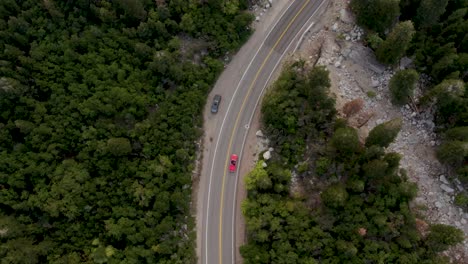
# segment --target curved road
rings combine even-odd
[[[220,112],[216,115],[212,115],[205,110],[206,122],[211,122],[212,131],[204,131],[210,134],[209,140],[204,143],[207,150],[204,152],[202,174],[199,187],[198,202],[200,213],[197,220],[198,234],[198,247],[199,263],[208,264],[223,264],[236,263],[235,230],[236,195],[240,168],[245,141],[251,120],[262,94],[270,79],[284,55],[289,51],[296,48],[301,37],[311,23],[317,10],[324,5],[325,0],[294,0],[287,4],[280,17],[261,43],[254,44],[255,54],[253,50],[247,51],[250,55],[240,59],[240,68],[230,70],[241,73],[227,83],[218,81],[212,93],[219,93],[223,95],[223,99],[220,105]],[[230,173],[228,167],[231,153],[239,154],[237,173]],[[224,87],[219,88],[221,82]]]

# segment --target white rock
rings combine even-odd
[[[267,151],[263,153],[263,157],[265,160],[269,160],[271,157],[271,152],[269,151]]]
[[[377,80],[375,80],[373,79],[371,83],[372,87],[378,87],[380,84],[381,83]]]
[[[454,189],[445,184],[441,184],[441,189],[448,193],[453,193],[454,191]]]
[[[341,64],[341,63],[338,59],[334,64],[334,65],[336,68],[340,68]]]
[[[467,222],[463,217],[460,221],[461,223],[461,224],[465,225]]]
[[[265,6],[266,9],[270,8],[270,4],[268,2]]]
[[[435,205],[437,208],[441,208],[442,206],[442,204],[441,203],[437,201],[436,203],[435,201]]]
[[[258,16],[257,15],[255,20],[258,21],[256,22],[260,21],[260,17]]]
[[[447,184],[448,186],[449,183],[445,176],[446,175],[440,175],[439,180],[443,183]]]
[[[349,35],[346,35],[345,38],[348,42],[351,38]]]
[[[261,130],[259,130],[256,132],[256,136],[259,137],[263,137],[264,136]]]
[[[430,143],[430,144],[432,147],[435,146],[436,143],[433,139]]]
[[[267,167],[267,163],[265,162],[263,162],[262,165],[263,168]]]
[[[336,23],[334,23],[332,27],[332,31],[336,32],[338,29],[338,24]]]
[[[411,117],[415,117],[417,114],[416,112],[412,112]]]
[[[275,149],[271,147],[267,150],[270,152],[273,152],[274,150]]]

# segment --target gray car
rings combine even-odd
[[[215,95],[213,99],[212,105],[211,108],[211,112],[213,113],[217,113],[218,111],[219,105],[221,101],[221,95]]]

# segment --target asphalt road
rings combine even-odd
[[[211,134],[209,142],[205,142],[205,147],[209,150],[204,154],[203,168],[199,196],[203,203],[197,210],[202,210],[202,219],[196,221],[201,227],[198,232],[198,244],[199,263],[208,264],[223,264],[236,263],[235,256],[235,207],[240,205],[236,203],[236,195],[243,150],[247,133],[254,113],[266,86],[281,60],[287,52],[293,50],[309,24],[313,21],[315,12],[324,4],[325,0],[295,0],[288,3],[282,13],[281,17],[271,28],[268,35],[259,43],[251,51],[249,56],[244,56],[240,67],[231,70],[241,72],[229,83],[224,82],[223,87],[219,87],[219,80],[214,89],[215,93],[217,89],[224,91],[219,113],[208,118],[207,122],[213,122],[211,131],[204,131]],[[228,168],[231,154],[239,154],[237,173],[230,173]]]

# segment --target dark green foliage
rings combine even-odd
[[[339,208],[344,206],[348,198],[348,194],[344,186],[337,184],[338,185],[333,185],[326,188],[321,194],[321,198],[323,203],[327,206],[331,208]]]
[[[195,263],[194,219],[190,215],[191,177],[195,147],[194,141],[200,136],[201,113],[208,90],[224,66],[217,56],[236,49],[250,34],[248,27],[253,17],[241,11],[240,1],[223,1],[232,5],[223,11],[220,1],[160,1],[138,0],[14,1],[0,1],[0,194],[1,205],[0,229],[8,234],[0,236],[0,260],[5,263]]]
[[[384,41],[380,44],[376,51],[376,55],[378,60],[385,64],[393,65],[397,63],[405,54],[407,50],[415,32],[413,24],[411,21],[406,21],[404,22],[399,22],[392,30],[388,35]]]
[[[330,142],[340,155],[345,157],[353,154],[359,151],[360,147],[360,143],[358,137],[357,130],[348,127],[344,128],[340,128],[336,130]]]
[[[400,13],[398,0],[352,0],[351,5],[353,10],[356,14],[358,23],[363,26],[369,29],[377,32],[383,34],[387,29],[391,28],[392,24],[396,21]]]
[[[401,119],[397,118],[378,125],[371,130],[366,140],[366,146],[369,147],[375,145],[385,148],[389,146],[394,140],[397,136],[401,128],[402,123]]]
[[[454,140],[467,141],[468,143],[468,126],[459,126],[461,127],[456,127],[448,130],[444,132],[445,138],[445,139],[450,140]]]
[[[452,79],[461,78],[466,80],[468,67],[466,57],[468,50],[468,38],[466,34],[468,27],[468,4],[464,3],[466,5],[455,10],[448,10],[442,17],[441,21],[423,30],[418,31],[414,38],[412,47],[410,53],[414,54],[415,63],[418,67],[418,70],[429,74],[434,78],[435,84],[442,82],[445,79]],[[434,10],[435,13],[440,10]]]
[[[110,138],[107,142],[107,151],[112,155],[117,156],[121,156],[128,155],[131,151],[132,150],[129,139],[124,138]]]
[[[375,33],[372,33],[367,36],[367,42],[369,45],[373,50],[377,50],[381,44],[382,44],[383,40],[379,35]]]
[[[430,232],[426,239],[429,249],[436,252],[440,252],[446,250],[450,246],[454,245],[463,241],[464,239],[464,235],[462,231],[454,227],[440,224],[435,224],[430,227]]]
[[[420,75],[416,71],[412,69],[402,70],[395,73],[392,77],[389,83],[389,87],[392,97],[392,102],[396,105],[403,105],[409,103],[409,97],[413,96],[413,91]]]
[[[443,163],[451,165],[457,166],[461,165],[464,160],[466,159],[468,152],[468,142],[456,141],[447,141],[442,144],[437,150],[437,156],[439,160]]]
[[[415,23],[418,28],[426,28],[435,24],[438,22],[439,18],[445,11],[446,5],[447,7],[448,0],[421,0],[418,8],[416,12],[416,16],[414,18]]]
[[[336,111],[334,107],[334,100],[327,96],[328,89],[330,85],[330,81],[328,77],[328,71],[323,67],[316,67],[309,71],[307,71],[299,65],[292,65],[285,70],[268,93],[264,97],[262,105],[262,120],[266,127],[266,131],[271,136],[272,144],[279,152],[283,158],[287,160],[290,164],[294,165],[303,152],[306,144],[321,131],[329,129],[328,121],[334,117]]]
[[[468,194],[465,192],[464,192],[457,194],[455,197],[454,203],[459,206],[463,207],[464,208],[468,208]]]

